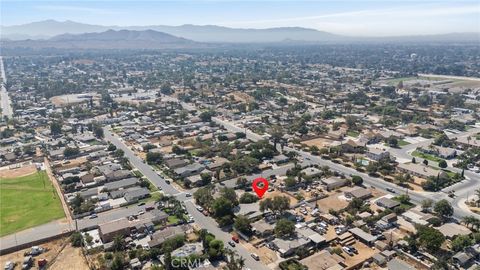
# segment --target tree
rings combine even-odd
[[[210,259],[217,260],[223,256],[224,248],[224,246],[223,241],[216,239],[209,242],[208,254]]]
[[[76,156],[80,153],[80,150],[78,148],[66,147],[64,151],[64,157],[66,158],[70,158]]]
[[[446,161],[442,159],[438,164],[440,168],[447,168],[447,166],[448,166]]]
[[[434,207],[434,211],[444,220],[445,220],[453,215],[454,210],[450,203],[447,200],[443,199],[436,203]]]
[[[62,123],[57,121],[53,121],[50,125],[50,131],[52,135],[57,135],[62,133]]]
[[[263,211],[270,210],[280,214],[284,212],[285,210],[289,209],[290,203],[290,201],[288,197],[284,196],[276,196],[272,198],[267,198],[261,201],[260,204],[260,211],[265,212]]]
[[[166,83],[162,84],[160,88],[160,92],[165,95],[169,95],[173,93],[173,91],[170,84],[169,83]]]
[[[225,198],[229,201],[235,206],[239,204],[237,197],[237,195],[234,189],[225,187],[220,190],[220,195]]]
[[[412,163],[415,164],[416,162],[416,161],[415,157],[412,157]]]
[[[216,199],[215,199],[212,205],[212,209],[215,217],[220,218],[226,216],[231,216],[233,213],[233,202],[224,197],[220,197]]]
[[[163,157],[161,153],[159,152],[148,152],[146,155],[146,160],[148,164],[158,164],[162,163],[163,159]]]
[[[214,199],[213,197],[211,188],[207,187],[203,187],[205,188],[200,188],[196,191],[195,191],[193,195],[196,202],[198,204],[204,207],[209,207],[212,203]]]
[[[359,186],[363,184],[363,178],[357,175],[353,175],[352,178],[352,183],[355,185]]]
[[[210,110],[202,112],[199,116],[200,118],[203,122],[210,122],[212,117],[215,115],[215,112],[211,110]]]
[[[118,235],[116,235],[113,241],[112,248],[115,251],[121,251],[125,250],[126,245],[124,240],[122,236]]]
[[[388,143],[390,147],[397,148],[398,148],[398,139],[396,137],[392,136],[390,136],[387,140]]]
[[[294,233],[295,229],[295,225],[294,222],[284,218],[277,220],[277,222],[274,231],[275,231],[275,235],[278,237],[283,237],[290,236]]]
[[[110,269],[113,270],[122,270],[124,269],[125,261],[122,253],[116,253],[112,262]]]
[[[104,138],[104,131],[102,127],[99,123],[94,123],[92,129],[93,127],[93,132],[98,139],[100,139]]]
[[[211,183],[212,179],[212,177],[210,173],[202,173],[200,174],[202,182],[203,185],[207,185]]]
[[[457,252],[460,251],[464,250],[465,248],[470,246],[474,244],[474,242],[472,238],[468,235],[458,235],[452,242],[452,249]]]
[[[257,201],[258,201],[258,196],[254,195],[254,194],[247,192],[246,192],[242,194],[239,200],[240,203],[245,204],[253,203]]]
[[[108,146],[107,151],[111,152],[116,150],[117,149],[115,145],[111,143],[109,143]]]
[[[425,212],[429,212],[434,203],[434,201],[430,199],[424,199],[426,200],[422,200],[421,205],[422,211]]]
[[[420,245],[428,251],[434,253],[438,251],[445,240],[445,238],[441,232],[431,227],[423,226],[419,226],[417,229],[418,241]]]
[[[240,188],[241,188],[245,187],[248,183],[248,180],[244,177],[239,177],[236,181],[236,186]]]
[[[239,231],[245,234],[250,234],[251,232],[251,227],[250,220],[244,216],[242,215],[238,215],[240,216],[237,216],[234,223],[234,227]]]
[[[398,201],[403,204],[408,204],[410,201],[410,197],[408,195],[404,194],[403,194],[401,195],[400,195],[396,197],[397,201]]]
[[[71,235],[70,240],[70,241],[73,247],[81,247],[82,245],[83,238],[80,232],[75,232]]]

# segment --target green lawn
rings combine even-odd
[[[398,143],[398,144],[400,147],[405,146],[411,144],[408,142],[403,140],[399,140]]]
[[[60,200],[45,171],[38,173],[34,173],[26,176],[15,178],[0,178],[0,236],[8,235],[14,232],[18,231],[46,223],[53,220],[62,218],[65,216]]]
[[[358,137],[360,133],[357,131],[349,130],[348,132],[347,130],[347,135],[353,137]]]
[[[442,159],[433,155],[424,153],[416,150],[413,153],[412,151],[412,156],[417,157],[418,157],[432,161],[436,162],[440,162]]]

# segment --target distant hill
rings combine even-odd
[[[98,33],[70,34],[64,34],[53,37],[49,39],[37,40],[6,41],[1,44],[7,48],[18,47],[43,48],[79,49],[147,49],[170,48],[185,48],[193,46],[199,46],[196,42],[164,33],[152,30],[139,31],[125,30],[106,30],[108,31]]]
[[[104,32],[108,30],[122,30],[141,31],[152,30],[161,32],[182,38],[198,42],[229,43],[257,43],[294,42],[480,42],[480,33],[456,33],[437,35],[377,37],[354,37],[344,36],[308,28],[296,27],[285,27],[261,29],[252,29],[232,28],[213,25],[192,25],[170,26],[160,25],[138,26],[106,26],[86,24],[70,21],[63,21],[47,20],[22,25],[10,26],[2,26],[1,39],[6,40],[45,39],[64,34],[80,34],[87,33]]]

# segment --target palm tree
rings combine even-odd
[[[475,193],[477,197],[477,202],[476,200],[477,206],[477,208],[480,203],[480,189],[477,189],[476,191],[475,189]]]

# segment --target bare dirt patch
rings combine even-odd
[[[290,199],[290,206],[292,206],[298,203],[298,200],[296,199],[292,196],[286,193],[277,190],[273,190],[275,191],[265,193],[265,194],[262,199],[268,198],[272,198],[276,196],[285,196]]]
[[[18,168],[12,169],[10,169],[10,166],[8,166],[0,168],[0,178],[14,178],[23,176],[31,174],[35,172],[36,172],[36,167],[33,163],[28,165],[24,165]]]
[[[49,242],[38,246],[47,249],[47,251],[35,257],[34,264],[36,266],[30,269],[38,269],[37,262],[40,259],[45,259],[50,263],[54,257],[60,252],[65,244],[69,245],[67,242],[69,241],[67,237],[59,239]],[[4,266],[7,261],[11,261],[16,263],[16,269],[21,269],[21,265],[24,257],[24,253],[31,250],[31,248],[27,248],[19,251],[4,255],[0,256],[0,265]],[[66,267],[62,268],[56,268],[59,269],[78,269],[76,268],[69,268]],[[77,268],[82,270],[87,268]]]
[[[348,201],[337,198],[341,195],[339,193],[335,193],[323,199],[317,201],[318,207],[319,205],[319,210],[324,213],[328,213],[330,209],[332,209],[336,211],[338,211],[344,208],[348,205]]]
[[[307,140],[300,143],[307,145],[308,146],[318,146],[316,147],[321,148],[329,146],[335,141],[329,139],[323,138],[317,138],[315,139]]]
[[[59,255],[49,269],[53,270],[74,269],[82,270],[85,269],[89,269],[84,257],[83,256],[80,248],[75,248],[68,244]]]
[[[260,260],[263,264],[267,265],[275,262],[279,259],[278,258],[275,252],[268,248],[264,246],[257,248],[256,248],[252,245],[249,243],[242,243],[242,244],[249,252],[257,254],[260,258]]]

